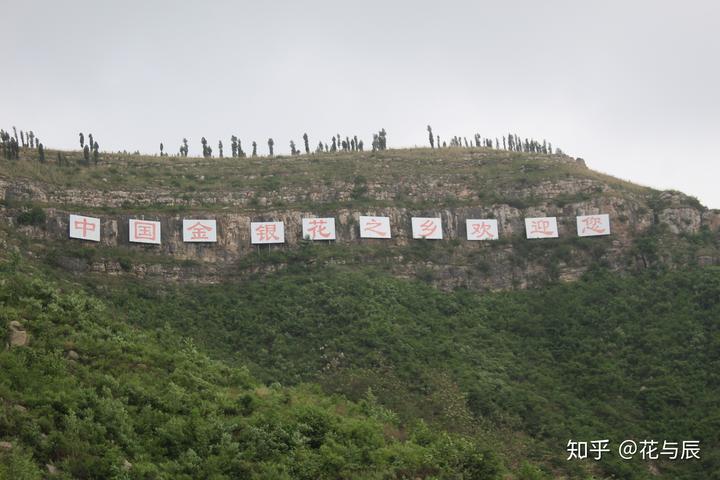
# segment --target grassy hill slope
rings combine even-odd
[[[30,344],[0,351],[0,441],[7,442],[0,450],[0,480],[24,480],[45,478],[74,479],[302,479],[461,478],[497,479],[502,465],[479,439],[443,433],[420,424],[407,426],[369,395],[357,403],[324,394],[310,384],[289,388],[275,383],[266,387],[253,380],[246,370],[209,359],[191,341],[170,330],[138,330],[125,323],[121,313],[73,286],[35,279],[37,271],[17,272],[17,264],[0,264],[0,316],[3,322],[20,321],[30,334]]]
[[[189,335],[219,358],[248,365],[253,374],[266,383],[319,382],[328,393],[338,392],[360,401],[370,388],[379,401],[409,422],[421,418],[440,430],[494,439],[512,466],[530,458],[553,471],[575,475],[592,471],[621,478],[651,478],[648,461],[626,462],[614,455],[597,465],[565,462],[565,445],[569,439],[653,439],[670,441],[700,439],[705,448],[702,462],[650,462],[669,478],[697,478],[698,472],[720,472],[720,405],[716,402],[720,391],[720,269],[711,269],[670,272],[656,271],[622,277],[600,269],[589,273],[579,282],[537,289],[483,295],[467,291],[442,293],[422,283],[395,279],[373,269],[320,268],[308,271],[304,269],[240,283],[202,287],[174,287],[150,289],[143,282],[128,290],[98,288],[98,294],[121,306],[133,324],[152,329],[171,328]]]
[[[46,163],[38,163],[36,151],[24,149],[19,161],[0,161],[0,177],[34,180],[67,189],[139,191],[149,189],[178,192],[178,200],[201,197],[203,193],[251,191],[258,200],[264,194],[293,190],[313,192],[319,189],[334,190],[340,185],[351,185],[350,195],[330,201],[311,199],[286,202],[285,206],[307,206],[315,208],[320,204],[333,208],[356,206],[365,204],[403,206],[428,204],[423,195],[429,194],[455,204],[463,203],[454,196],[450,186],[456,184],[471,188],[474,194],[467,201],[540,203],[551,199],[536,197],[521,198],[511,195],[510,191],[548,181],[562,180],[599,182],[614,192],[649,194],[651,189],[591,170],[567,156],[535,154],[501,151],[484,148],[432,150],[425,148],[366,152],[338,153],[290,157],[220,158],[164,157],[107,153],[102,155],[99,165],[83,166],[81,152],[65,151],[48,151]],[[420,192],[398,191],[397,187],[412,184],[430,187]],[[219,208],[224,205],[222,201],[197,206],[203,208]],[[269,206],[256,201],[247,207],[257,209]],[[55,159],[58,152],[64,160],[64,166],[59,166]],[[386,193],[383,198],[373,195],[374,191]]]

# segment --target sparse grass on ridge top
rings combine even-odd
[[[285,188],[308,188],[321,184],[329,188],[335,183],[376,183],[392,185],[405,182],[434,183],[465,183],[469,186],[490,188],[522,182],[531,184],[554,179],[589,179],[604,183],[619,190],[641,193],[650,192],[649,188],[640,186],[582,167],[567,156],[518,153],[484,148],[451,148],[443,149],[416,148],[412,149],[393,149],[382,152],[327,153],[306,155],[246,158],[227,158],[165,157],[102,152],[100,165],[79,166],[83,154],[77,150],[61,152],[71,165],[58,167],[56,150],[46,150],[47,164],[37,162],[37,151],[22,148],[20,161],[0,160],[0,177],[29,179],[68,189],[94,189],[99,191],[157,189],[181,192],[207,192],[252,189],[270,191]]]

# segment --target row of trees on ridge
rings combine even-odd
[[[545,140],[540,141],[530,138],[522,138],[516,134],[510,133],[501,137],[484,137],[476,132],[470,141],[464,136],[454,136],[442,142],[439,135],[435,134],[429,124],[427,130],[430,148],[486,148],[517,152],[544,154],[563,153],[558,147],[553,153],[553,145]],[[365,143],[355,135],[342,137],[339,133],[333,136],[327,141],[320,140],[315,148],[311,151],[309,135],[304,132],[300,148],[293,139],[289,141],[291,156],[329,153],[344,152],[365,152]],[[19,159],[20,148],[37,149],[39,162],[45,162],[45,148],[33,131],[25,132],[12,127],[13,133],[0,129],[0,145],[3,157],[7,159]],[[98,164],[100,160],[99,144],[90,132],[87,136],[79,132],[79,142],[85,165]],[[387,150],[387,131],[383,128],[373,134],[371,146],[373,152]],[[248,155],[243,148],[242,142],[238,136],[232,135],[230,139],[230,154],[232,158],[246,158]],[[204,158],[213,158],[213,148],[205,137],[201,137],[202,154]],[[179,148],[178,156],[189,157],[189,142],[187,138],[183,138]],[[272,137],[267,139],[267,153],[270,157],[275,156],[275,142]],[[217,157],[222,158],[226,157],[223,141],[219,140],[217,144]],[[258,142],[252,141],[249,157],[258,157]],[[159,156],[168,156],[164,143],[159,143]],[[63,164],[64,157],[58,151],[58,163]]]

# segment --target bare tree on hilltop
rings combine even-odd
[[[231,137],[231,154],[233,158],[237,157],[237,138],[234,134]]]
[[[10,142],[9,149],[9,158],[19,159],[19,144],[17,140],[17,138],[12,138]]]
[[[386,150],[387,148],[387,136],[386,132],[384,128],[382,128],[378,134],[379,138],[379,144],[380,150]]]
[[[300,153],[298,149],[297,151],[294,141],[290,140],[289,145],[290,145],[291,153],[292,156],[298,155]]]
[[[17,139],[9,134],[9,132],[5,132],[4,130],[0,130],[0,139],[2,146],[2,150],[3,156],[7,159],[19,159],[19,148],[18,144]]]
[[[211,148],[207,145],[207,141],[205,137],[202,137],[201,140],[203,155],[204,158],[209,158],[211,155]]]
[[[268,140],[269,156],[273,157],[272,156],[274,155],[274,151],[273,146],[274,148],[274,142],[272,138],[269,138]]]
[[[304,145],[305,149],[305,153],[309,155],[310,153],[309,142],[309,138],[307,133],[304,133],[303,136]]]

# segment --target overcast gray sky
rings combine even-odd
[[[299,143],[306,130],[313,145],[337,133],[370,139],[373,132],[385,127],[390,147],[425,145],[427,123],[443,138],[476,133],[494,137],[509,131],[550,141],[569,154],[585,158],[592,168],[653,187],[678,189],[696,196],[709,207],[720,208],[720,157],[720,4],[717,0],[653,1],[393,1],[303,1],[241,2],[0,0],[2,54],[0,80],[0,128],[33,129],[49,148],[77,148],[77,132],[93,133],[103,149],[157,152],[160,140],[174,153],[185,135],[191,142],[191,155],[200,153],[200,136],[206,136],[215,149],[219,138],[228,146],[230,134],[238,134],[246,148],[256,139],[265,153],[267,137],[273,137],[279,152],[287,152],[290,138]]]

